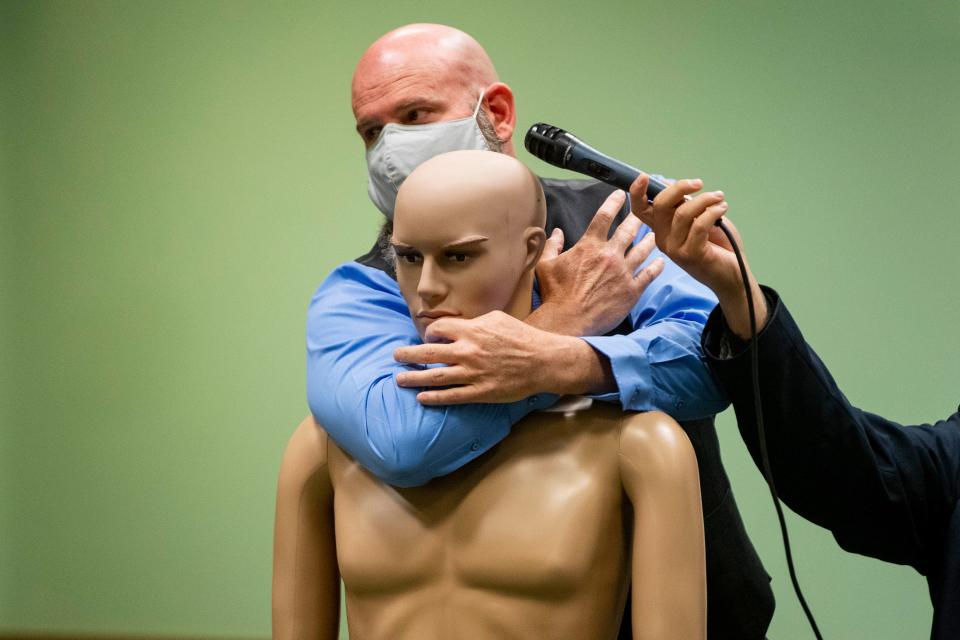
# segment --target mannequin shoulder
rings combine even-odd
[[[619,438],[619,453],[621,468],[646,477],[658,476],[685,475],[697,470],[696,457],[688,436],[674,419],[662,412],[649,412],[637,413],[627,412],[621,423]]]
[[[328,466],[329,454],[329,443],[327,434],[312,416],[308,415],[298,426],[288,441],[284,455],[281,469],[282,473],[294,474],[299,477],[313,476],[320,470],[324,469]]]

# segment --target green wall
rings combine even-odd
[[[0,3],[0,336],[0,631],[267,636],[274,483],[285,440],[304,413],[303,322],[308,297],[330,268],[367,250],[380,217],[365,195],[365,164],[348,105],[351,67],[369,42],[390,28],[412,21],[446,22],[468,30],[484,44],[517,94],[521,131],[538,119],[562,125],[612,153],[669,176],[703,176],[710,188],[725,188],[757,274],[777,287],[853,402],[903,421],[935,420],[954,410],[958,401],[960,296],[956,262],[960,223],[952,197],[960,170],[960,5],[952,0],[924,3],[878,2],[483,2],[458,8],[439,0],[389,3],[11,2]],[[844,554],[823,530],[789,517],[800,579],[828,638],[926,638],[931,614],[924,582],[914,571]],[[774,579],[778,605],[771,638],[810,637],[790,588],[772,506],[727,412],[719,421],[724,454],[749,529]],[[520,153],[542,174],[560,175]]]

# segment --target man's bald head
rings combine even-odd
[[[418,73],[428,74],[439,84],[458,87],[467,94],[472,96],[499,79],[492,62],[484,49],[473,37],[458,29],[444,25],[423,23],[406,25],[389,32],[374,42],[362,56],[355,69],[352,85],[352,98],[354,111],[376,97],[385,84],[392,79]]]
[[[441,154],[421,164],[400,187],[396,205],[391,242],[395,252],[398,283],[421,333],[435,314],[475,317],[496,309],[521,318],[529,314],[534,268],[544,247],[546,208],[544,194],[539,181],[522,163],[512,157],[488,151],[465,150]]]
[[[352,104],[357,130],[368,148],[373,146],[386,124],[417,125],[460,119],[470,116],[480,100],[478,123],[489,148],[514,155],[512,136],[516,120],[512,90],[501,82],[487,52],[473,37],[453,27],[435,24],[411,24],[393,30],[376,40],[361,57],[355,69],[352,84]]]

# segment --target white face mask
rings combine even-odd
[[[398,190],[403,181],[422,163],[439,154],[459,150],[484,150],[488,148],[476,118],[483,98],[482,93],[473,114],[468,118],[418,125],[405,125],[390,123],[384,125],[376,142],[366,153],[369,179],[368,194],[377,208],[392,220]]]

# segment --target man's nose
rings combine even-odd
[[[417,291],[419,297],[430,306],[434,306],[438,304],[445,298],[447,291],[447,287],[442,274],[433,260],[426,259],[422,266]]]

